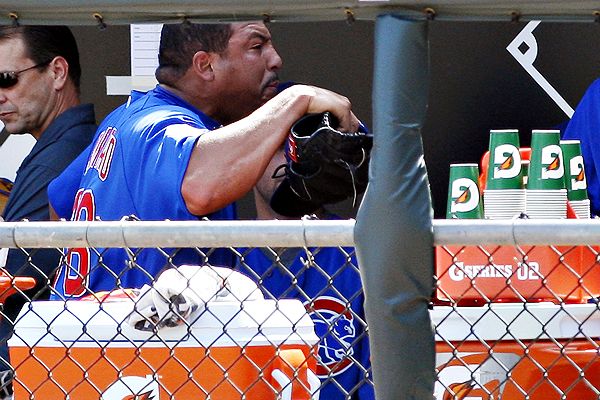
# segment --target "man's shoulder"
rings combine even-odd
[[[79,135],[86,135],[81,138],[89,142],[93,136],[96,126],[94,109],[92,104],[83,104],[68,108],[55,118],[44,132],[40,140],[43,144],[44,142],[49,143],[53,141],[58,140],[75,132]]]

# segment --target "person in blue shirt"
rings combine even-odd
[[[316,332],[320,339],[318,349],[317,376],[321,379],[320,398],[331,400],[371,400],[375,398],[370,366],[370,354],[367,327],[364,311],[364,295],[354,248],[312,248],[308,249],[290,248],[281,249],[265,248],[237,249],[241,256],[236,269],[255,280],[268,298],[280,299],[285,298],[297,299],[303,302],[314,323]],[[274,212],[268,204],[282,178],[271,178],[278,166],[286,162],[282,150],[276,153],[263,176],[253,190],[256,209],[257,219],[290,219]],[[311,218],[332,219],[338,218],[322,208]]]
[[[0,119],[10,134],[31,134],[37,141],[18,169],[16,178],[2,216],[6,221],[37,220],[49,220],[47,186],[92,140],[96,127],[94,109],[91,104],[80,104],[80,83],[81,71],[77,44],[69,28],[64,26],[27,26],[11,27],[0,27]],[[3,362],[8,356],[6,340],[12,333],[12,324],[25,302],[32,298],[47,298],[50,278],[58,265],[61,255],[60,251],[51,249],[10,249],[5,269],[14,276],[29,276],[36,279],[37,285],[31,290],[10,296],[4,304],[0,321],[0,356]],[[1,369],[9,367],[2,364]]]
[[[600,79],[596,79],[589,87],[576,108],[574,113],[563,133],[562,138],[580,140],[587,186],[588,196],[590,200],[590,209],[592,216],[600,216],[600,108]]]
[[[67,201],[51,199],[52,205],[73,203],[72,220],[117,220],[130,216],[143,220],[192,220],[207,216],[233,217],[228,207],[251,190],[288,134],[290,126],[304,114],[329,110],[337,116],[344,131],[355,131],[359,123],[347,98],[327,90],[311,86],[297,85],[277,93],[278,72],[283,62],[274,47],[267,27],[260,21],[228,24],[191,24],[163,25],[156,76],[159,85],[147,93],[132,92],[129,100],[110,114],[100,125],[84,163],[71,165],[76,172],[66,171],[65,176],[81,176],[77,185],[65,185],[78,189]],[[190,263],[216,262],[192,249],[98,249],[84,249],[69,249],[54,285],[52,299],[77,298],[90,293],[122,287],[136,288],[151,282],[165,267]]]

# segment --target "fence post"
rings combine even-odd
[[[377,18],[375,36],[375,63],[373,96],[374,142],[370,168],[369,186],[358,213],[355,234],[357,254],[366,295],[366,315],[369,326],[374,380],[378,400],[431,399],[433,395],[435,350],[433,332],[428,311],[428,303],[433,290],[433,242],[431,201],[420,132],[426,115],[429,77],[428,40],[427,22],[403,19],[393,15],[384,15]]]

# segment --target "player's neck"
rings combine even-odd
[[[283,216],[274,212],[266,200],[259,194],[257,194],[255,189],[254,193],[254,197],[257,216],[257,220],[272,220],[276,219],[281,220],[288,220],[292,218]]]

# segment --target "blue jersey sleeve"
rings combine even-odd
[[[123,188],[128,191],[137,209],[136,215],[145,220],[163,220],[166,216],[175,217],[179,215],[179,219],[190,219],[192,216],[186,206],[180,190],[189,161],[197,140],[201,134],[208,130],[184,124],[172,124],[156,135],[142,135],[132,140],[145,142],[143,144],[137,143],[121,147],[122,152],[129,148],[136,148],[143,152],[140,157],[130,157],[124,154],[122,158],[124,165],[124,170],[128,171]]]

